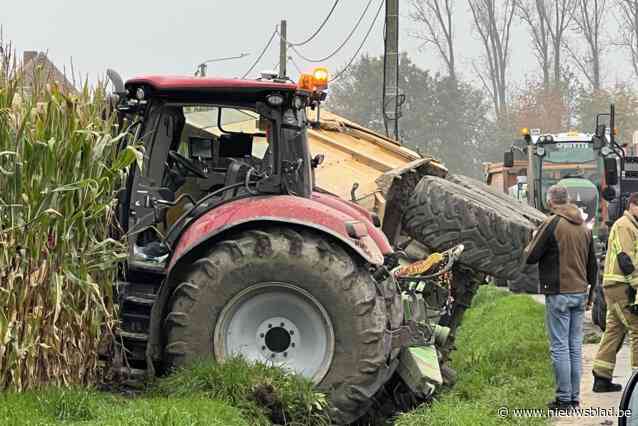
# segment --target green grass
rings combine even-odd
[[[127,398],[85,389],[60,390],[52,388],[44,391],[31,391],[20,394],[16,393],[7,393],[0,396],[0,424],[8,426],[74,425],[133,426],[247,426],[251,423],[241,416],[240,411],[223,402],[200,397],[182,398]]]
[[[158,382],[151,391],[151,394],[159,396],[186,397],[196,396],[224,401],[240,409],[244,416],[259,424],[267,425],[271,424],[270,419],[280,424],[295,424],[307,426],[322,426],[328,424],[328,418],[320,411],[326,404],[326,397],[315,390],[312,382],[299,376],[288,374],[278,368],[266,366],[262,364],[249,365],[241,359],[233,359],[220,364],[203,360],[195,363],[187,369],[180,370]]]
[[[538,425],[549,424],[548,419],[538,418],[500,418],[497,413],[498,407],[519,408],[544,408],[546,403],[554,396],[553,374],[544,324],[544,307],[525,295],[514,295],[491,286],[482,286],[479,291],[459,330],[457,341],[458,350],[452,355],[452,365],[458,373],[458,381],[452,389],[440,395],[434,403],[403,415],[396,422],[396,426],[421,425],[433,426],[440,425]]]
[[[273,423],[310,426],[324,426],[329,422],[320,410],[325,404],[325,397],[315,391],[310,381],[284,373],[279,369],[262,365],[250,366],[240,359],[235,359],[221,365],[201,360],[187,369],[180,370],[150,385],[147,392],[137,397],[127,397],[80,387],[65,389],[50,387],[40,391],[12,392],[0,393],[0,426],[75,425],[128,426],[209,426],[223,425],[234,426],[265,426]]]

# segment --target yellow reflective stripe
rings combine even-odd
[[[610,274],[605,273],[603,274],[603,278],[604,280],[613,281],[623,282],[627,281],[627,277],[626,277],[623,275],[614,274],[608,273]]]
[[[614,303],[611,308],[615,313],[625,327],[629,328],[629,324],[626,317],[625,316],[622,308],[618,303]]]
[[[623,275],[615,274],[603,274],[603,281],[606,282],[615,282],[631,284],[633,286],[634,286],[638,285],[638,276],[634,276],[628,277]]]
[[[613,371],[615,367],[615,363],[612,363],[597,359],[596,358],[593,362],[593,367],[599,367],[604,369],[608,369]]]

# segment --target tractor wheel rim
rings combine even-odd
[[[308,292],[292,284],[277,282],[268,282],[253,285],[243,290],[229,301],[220,314],[215,328],[213,342],[216,360],[221,361],[233,357],[240,356],[249,361],[278,366],[301,375],[317,383],[321,382],[329,370],[334,354],[335,343],[334,330],[328,313],[319,301]]]

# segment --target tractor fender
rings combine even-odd
[[[368,225],[368,232],[371,238],[373,239],[384,255],[392,253],[393,249],[385,235],[379,227],[374,223],[375,219],[380,221],[378,217],[354,202],[350,202],[332,194],[320,192],[312,192],[312,199],[326,205],[336,209],[354,218],[362,221]],[[372,228],[370,224],[374,225]]]
[[[350,213],[346,208],[338,209],[319,198],[307,198],[285,195],[278,196],[261,196],[242,198],[222,205],[202,215],[186,228],[173,248],[168,268],[169,274],[183,258],[193,251],[217,238],[222,234],[238,227],[249,227],[251,223],[273,223],[293,224],[313,229],[330,235],[345,244],[370,264],[383,265],[385,254],[390,254],[392,250],[383,233],[362,215],[354,210]],[[357,231],[353,233],[352,226],[356,226]]]

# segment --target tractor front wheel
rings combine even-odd
[[[316,383],[329,396],[331,417],[334,423],[347,424],[364,414],[372,403],[371,397],[389,378],[392,373],[389,363],[396,354],[386,342],[385,334],[402,316],[397,290],[389,285],[380,293],[366,265],[330,238],[298,228],[267,228],[259,230],[244,231],[215,244],[205,255],[183,269],[176,282],[164,328],[164,358],[167,368],[185,365],[197,358],[209,356],[220,362],[239,354],[249,361],[276,365],[302,375]]]

